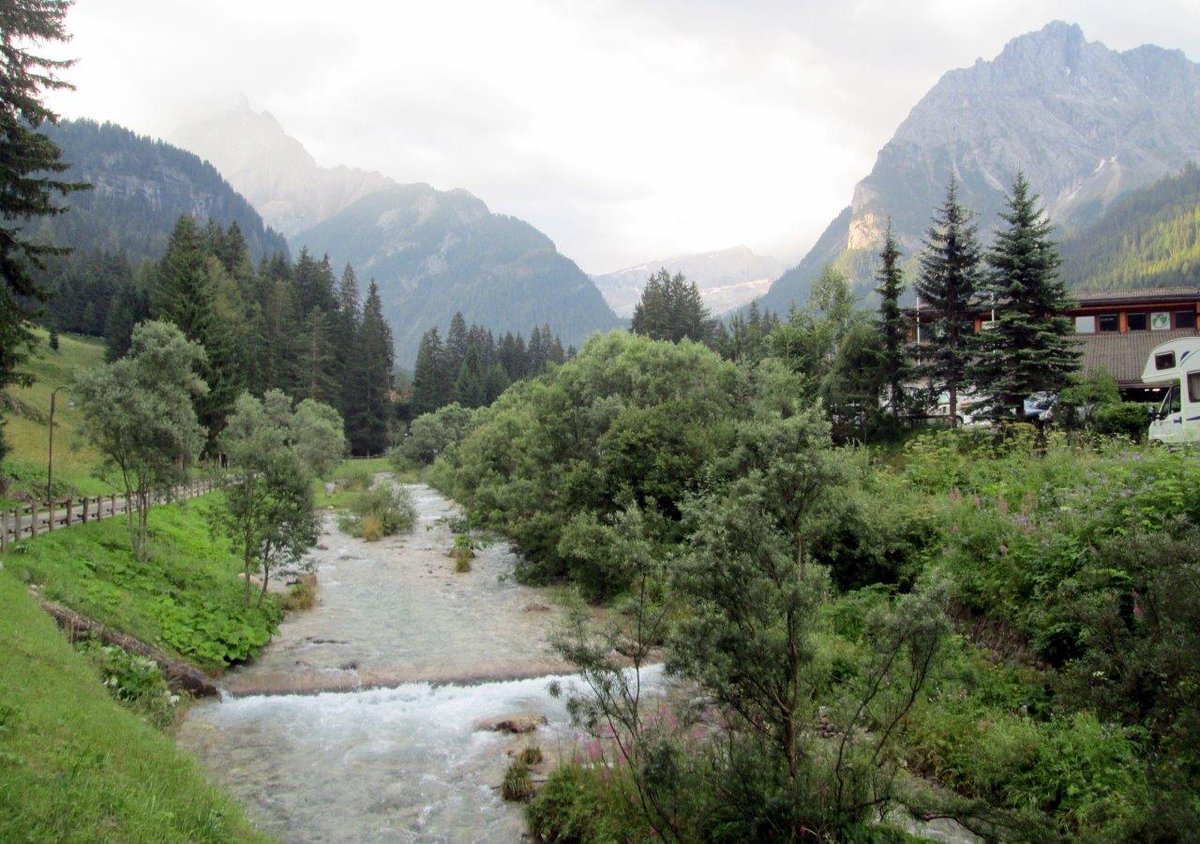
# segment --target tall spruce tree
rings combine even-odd
[[[57,122],[57,115],[45,106],[41,99],[46,92],[72,87],[56,75],[72,63],[31,54],[30,46],[68,39],[64,23],[70,0],[9,0],[0,5],[0,389],[23,378],[16,369],[24,361],[33,340],[31,314],[25,304],[46,298],[34,275],[46,256],[62,252],[29,236],[31,220],[60,213],[66,209],[55,204],[55,199],[85,186],[56,178],[68,168],[55,144],[37,130],[44,124]],[[0,460],[7,450],[3,436],[3,419],[0,415]]]
[[[970,373],[992,414],[1024,418],[1024,400],[1034,392],[1061,392],[1079,366],[1080,356],[1071,319],[1064,314],[1072,302],[1057,272],[1061,262],[1050,224],[1022,172],[1018,174],[1001,216],[1006,225],[996,232],[994,244],[985,257],[988,268],[983,287],[996,308],[991,326],[976,337],[977,352]]]
[[[981,268],[981,252],[977,238],[977,225],[972,222],[973,214],[958,202],[956,178],[951,174],[945,199],[927,231],[920,260],[920,271],[915,287],[920,298],[920,309],[933,315],[919,346],[919,369],[935,390],[945,390],[948,394],[951,424],[957,424],[959,390],[967,383],[968,366],[974,349],[971,304],[980,282]]]
[[[357,341],[356,367],[358,374],[359,393],[347,424],[347,432],[352,451],[360,455],[375,455],[384,452],[389,444],[389,424],[392,406],[391,396],[394,349],[391,331],[383,315],[381,301],[376,283],[372,280],[369,285]]]
[[[699,290],[694,282],[688,282],[682,274],[671,275],[664,267],[659,272],[649,278],[634,312],[631,324],[632,333],[645,335],[653,339],[677,342],[687,339],[708,344],[713,334],[713,326],[708,309],[704,306]]]
[[[413,388],[411,404],[413,416],[418,416],[435,410],[442,405],[441,399],[443,390],[444,349],[438,329],[435,325],[424,334],[420,343],[413,378]]]
[[[879,286],[875,289],[880,297],[878,329],[882,342],[881,370],[886,380],[886,387],[891,415],[898,419],[905,403],[904,384],[910,370],[906,348],[906,323],[898,301],[904,289],[903,275],[898,264],[901,254],[892,232],[892,224],[889,218],[884,244],[879,256],[882,263],[876,275]]]

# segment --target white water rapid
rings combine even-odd
[[[547,684],[566,668],[553,658],[544,640],[558,617],[542,594],[510,580],[514,557],[503,544],[481,549],[468,574],[456,574],[446,554],[454,538],[444,519],[455,514],[454,504],[424,485],[409,486],[420,515],[411,535],[368,544],[339,533],[330,518],[317,555],[319,600],[315,609],[292,616],[255,664],[233,671],[226,680],[232,695],[194,707],[178,737],[266,831],[288,841],[518,842],[525,828],[520,809],[502,801],[497,788],[511,759],[505,753],[535,743],[550,755],[573,740],[564,706],[547,694]],[[507,736],[475,729],[479,720],[517,714],[544,715],[549,723],[530,736]]]

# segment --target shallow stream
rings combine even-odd
[[[425,485],[410,485],[420,518],[413,533],[370,544],[338,532],[330,515],[316,558],[319,596],[316,608],[292,615],[256,663],[230,673],[226,698],[194,707],[178,737],[265,829],[286,841],[517,841],[525,829],[520,809],[501,801],[497,787],[510,760],[506,753],[536,741],[546,752],[568,743],[571,735],[564,706],[547,694],[547,683],[566,668],[550,652],[545,639],[559,615],[539,591],[518,585],[510,577],[515,558],[504,543],[479,549],[470,573],[456,574],[448,554],[454,535],[446,521],[457,513],[452,503]],[[530,739],[477,730],[479,720],[515,714],[545,715],[549,723]]]

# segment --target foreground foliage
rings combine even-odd
[[[469,506],[472,520],[512,535],[528,558],[520,577],[571,580],[586,598],[611,603],[608,628],[596,629],[581,612],[558,640],[559,651],[580,667],[583,687],[566,690],[573,714],[597,739],[575,763],[561,767],[529,805],[531,825],[546,840],[635,839],[714,840],[887,839],[896,805],[920,815],[950,816],[989,840],[1181,840],[1200,823],[1200,727],[1193,702],[1200,675],[1200,465],[1194,452],[1148,449],[1082,432],[1041,434],[1027,425],[921,434],[887,451],[832,447],[821,407],[806,400],[813,377],[775,359],[737,368],[699,346],[614,335],[589,341],[577,358],[476,413],[460,443],[447,446],[430,477]],[[688,682],[687,705],[671,708],[644,692],[645,667],[664,658],[668,672]]]
[[[171,740],[109,698],[95,670],[69,646],[50,618],[40,611],[22,584],[7,571],[0,573],[0,599],[6,610],[0,617],[0,840],[123,841],[177,840],[221,842],[260,840],[237,806],[211,787],[193,760],[176,750]]]
[[[242,605],[241,561],[213,536],[203,512],[219,494],[189,502],[155,507],[148,519],[147,561],[139,561],[130,550],[124,526],[116,518],[52,532],[16,545],[3,560],[6,569],[40,587],[44,596],[141,640],[157,646],[207,668],[219,668],[250,658],[267,643],[281,613],[270,594],[259,607]]]

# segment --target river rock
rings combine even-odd
[[[536,731],[538,727],[547,724],[546,716],[538,714],[539,715],[512,715],[483,719],[476,722],[476,730],[481,731],[503,732],[510,734],[524,734]]]

